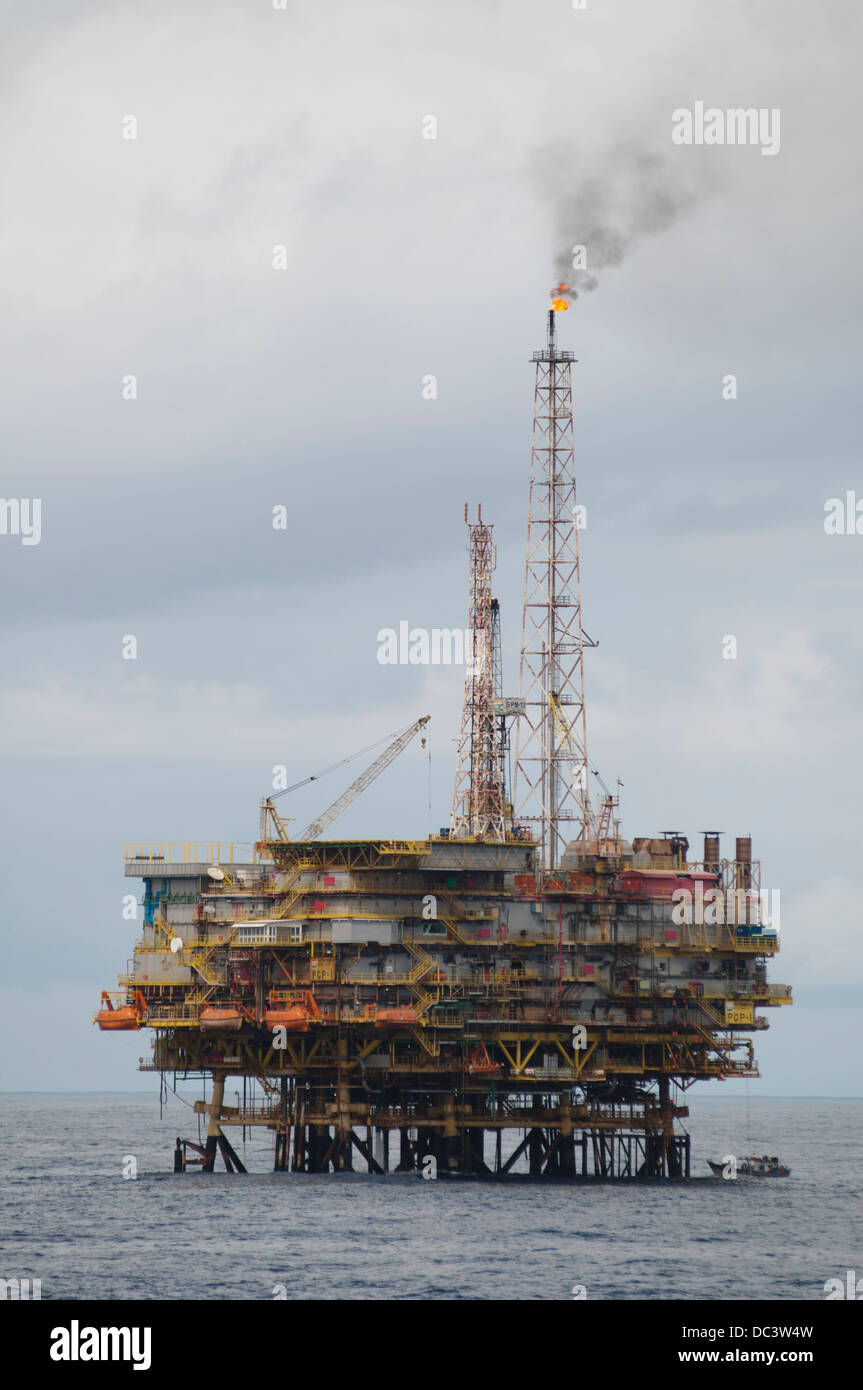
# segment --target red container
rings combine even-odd
[[[705,890],[716,883],[716,876],[700,871],[684,874],[674,870],[624,871],[619,881],[622,892],[652,899],[671,900],[674,892],[682,889],[687,891],[694,896],[697,882],[701,882]]]
[[[491,927],[480,927],[478,930],[478,937],[481,939],[489,939],[491,936]]]

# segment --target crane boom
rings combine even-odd
[[[327,829],[406,747],[412,739],[430,720],[430,716],[424,716],[402,732],[354,782],[298,837],[299,843],[316,839]]]

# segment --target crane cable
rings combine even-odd
[[[271,794],[269,799],[273,801],[308,784],[325,776],[335,770],[346,765],[388,741],[393,741],[413,727],[413,722],[394,734],[385,736],[368,746],[332,765],[318,774],[313,775]]]

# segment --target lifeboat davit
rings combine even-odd
[[[375,1023],[375,1027],[408,1026],[415,1025],[418,1021],[417,1009],[413,1006],[392,1007],[378,1008]]]
[[[94,1020],[102,1031],[115,1031],[136,1030],[141,1027],[141,1016],[146,1008],[146,1003],[140,991],[136,992],[135,1002],[131,1004],[113,1005],[109,993],[103,990],[102,995],[103,1006],[95,1015]]]
[[[206,1006],[202,1009],[199,1021],[199,1025],[202,1031],[239,1031],[243,1024],[243,1013],[239,1008],[228,1006]]]
[[[269,1032],[279,1027],[291,1032],[308,1032],[310,1027],[311,1014],[304,1004],[295,1003],[268,1009],[264,1014],[264,1023]]]
[[[503,1068],[502,1064],[493,1062],[485,1045],[481,1044],[472,1051],[468,1060],[468,1073],[475,1075],[492,1075],[502,1072]]]

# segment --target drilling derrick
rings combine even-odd
[[[556,347],[555,310],[549,310],[546,348],[532,355],[536,370],[520,677],[520,692],[526,706],[518,725],[513,803],[515,819],[530,826],[539,842],[542,869],[554,871],[569,841],[594,839],[589,793],[582,651],[592,644],[582,629],[579,556],[574,461],[571,365],[575,354]]]
[[[464,515],[469,537],[469,620],[464,703],[458,749],[451,827],[453,837],[501,841],[505,839],[503,792],[497,725],[493,702],[494,693],[492,574],[495,566],[495,553],[492,541],[492,526],[483,523],[479,507],[476,523],[469,523],[467,504]]]

